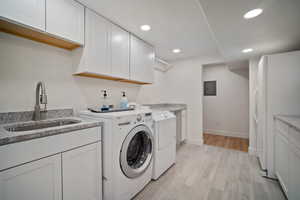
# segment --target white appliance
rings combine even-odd
[[[168,111],[159,111],[153,112],[154,130],[154,151],[153,174],[153,179],[156,180],[168,169],[175,163],[176,159],[176,118],[174,114]]]
[[[89,111],[84,111],[80,113],[80,117],[95,119],[104,122],[104,128],[102,137],[103,153],[103,196],[104,200],[128,200],[135,196],[138,192],[142,190],[152,177],[152,170],[153,166],[152,162],[153,152],[153,134],[152,127],[153,123],[151,110],[146,108],[139,110],[118,112],[106,113],[93,113]]]
[[[261,166],[263,169],[267,170],[267,176],[274,177],[274,115],[280,114],[299,115],[300,113],[300,51],[295,51],[286,53],[263,56],[259,62],[257,78],[258,82],[256,104],[255,106],[257,110],[255,116],[257,123],[257,152]]]

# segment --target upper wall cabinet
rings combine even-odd
[[[54,35],[59,36],[65,39],[76,42],[80,44],[84,44],[84,6],[73,0],[47,0],[46,9],[46,31]]]
[[[9,20],[27,25],[33,28],[45,31],[45,0],[1,0],[0,11],[0,16]]]
[[[154,75],[153,69],[155,60],[154,59],[155,57],[154,52],[154,48],[148,44],[141,40],[131,35],[131,49],[130,70],[130,79],[134,81],[142,82],[147,83],[153,83]]]
[[[85,36],[86,38],[85,43],[85,47],[79,51],[80,55],[76,55],[77,58],[80,59],[76,65],[77,69],[77,73],[99,74],[109,76],[111,73],[110,60],[110,56],[109,52],[110,46],[108,42],[109,38],[109,34],[110,26],[109,22],[100,16],[96,13],[86,8],[86,12]]]
[[[111,47],[111,60],[112,76],[127,79],[129,79],[130,68],[129,63],[129,54],[130,49],[129,46],[130,42],[129,37],[130,39],[129,33],[121,28],[113,24],[111,26],[111,38],[110,36],[111,43],[110,41]]]
[[[66,49],[72,50],[84,44],[84,6],[72,0],[1,0],[0,11],[0,31],[12,34],[36,41]]]
[[[129,33],[117,26],[111,23],[107,20],[101,16],[94,12],[86,8],[85,40],[85,44],[84,48],[78,51],[80,55],[76,55],[77,59],[81,59],[75,63],[77,65],[77,70],[76,74],[96,77],[113,79],[111,80],[129,79]]]

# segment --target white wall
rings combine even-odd
[[[204,132],[208,133],[221,135],[238,137],[247,138],[249,137],[249,91],[248,68],[231,70],[224,64],[220,64],[216,65],[211,65],[203,67],[203,81],[208,81],[217,80],[217,96],[203,96],[203,114]]]
[[[72,76],[74,69],[72,68],[73,56],[72,52],[58,48],[3,33],[0,33],[0,112],[33,110],[35,102],[35,87],[37,82],[41,80],[45,81],[48,97],[48,109],[63,108],[74,108],[76,112],[92,105],[100,105],[102,101],[100,91],[103,89],[109,89],[110,101],[114,104],[118,104],[121,96],[121,91],[126,90],[129,101],[137,101],[140,103],[184,103],[188,105],[188,141],[192,143],[202,144],[202,65],[211,62],[215,62],[214,58],[197,58],[171,63],[174,67],[167,72],[155,71],[155,84],[143,86],[112,81],[82,77],[76,77]]]
[[[102,101],[100,91],[103,89],[108,89],[110,96],[110,101],[114,104],[118,104],[121,96],[121,91],[125,90],[130,101],[135,101],[141,86],[113,81],[88,78],[84,77],[76,77],[72,76],[73,71],[72,66],[72,52],[44,44],[39,43],[0,32],[0,39],[0,112],[33,110],[35,102],[35,91],[36,83],[41,80],[45,81],[48,97],[48,109],[59,108],[74,108],[78,110],[84,109],[88,106],[93,105],[100,105]]]
[[[188,108],[187,116],[188,120],[188,143],[201,144],[203,143],[202,138],[203,127],[202,126],[202,95],[203,91],[202,82],[202,65],[210,61],[206,59],[193,58],[191,59],[179,61],[172,63],[173,67],[167,72],[161,72],[157,71],[155,77],[155,84],[147,86],[142,87],[138,96],[138,101],[148,103],[166,102],[175,103],[183,103],[187,104]]]

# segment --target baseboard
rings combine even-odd
[[[208,129],[204,129],[204,133],[218,135],[224,136],[235,137],[249,139],[249,133],[235,132],[230,131],[218,130]]]
[[[190,144],[202,146],[203,144],[203,140],[201,139],[187,139],[186,142],[188,144]]]

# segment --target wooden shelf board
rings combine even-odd
[[[119,81],[122,82],[137,84],[141,85],[152,84],[150,83],[142,82],[131,80],[130,80],[123,79]]]
[[[8,33],[39,42],[54,46],[65,49],[70,50],[80,47],[80,45],[54,37],[50,35],[45,32],[41,32],[37,30],[32,29],[28,27],[24,26],[0,19],[0,31],[7,33]]]
[[[81,76],[85,77],[101,79],[110,80],[116,81],[129,83],[141,85],[150,84],[150,83],[141,82],[137,81],[129,80],[118,78],[113,77],[109,76],[102,75],[85,72],[80,73],[74,74],[74,76]]]
[[[116,78],[108,76],[95,74],[86,72],[84,72],[80,73],[74,74],[74,76],[82,76],[91,78],[104,79],[109,80],[118,81],[122,80],[120,78]]]

